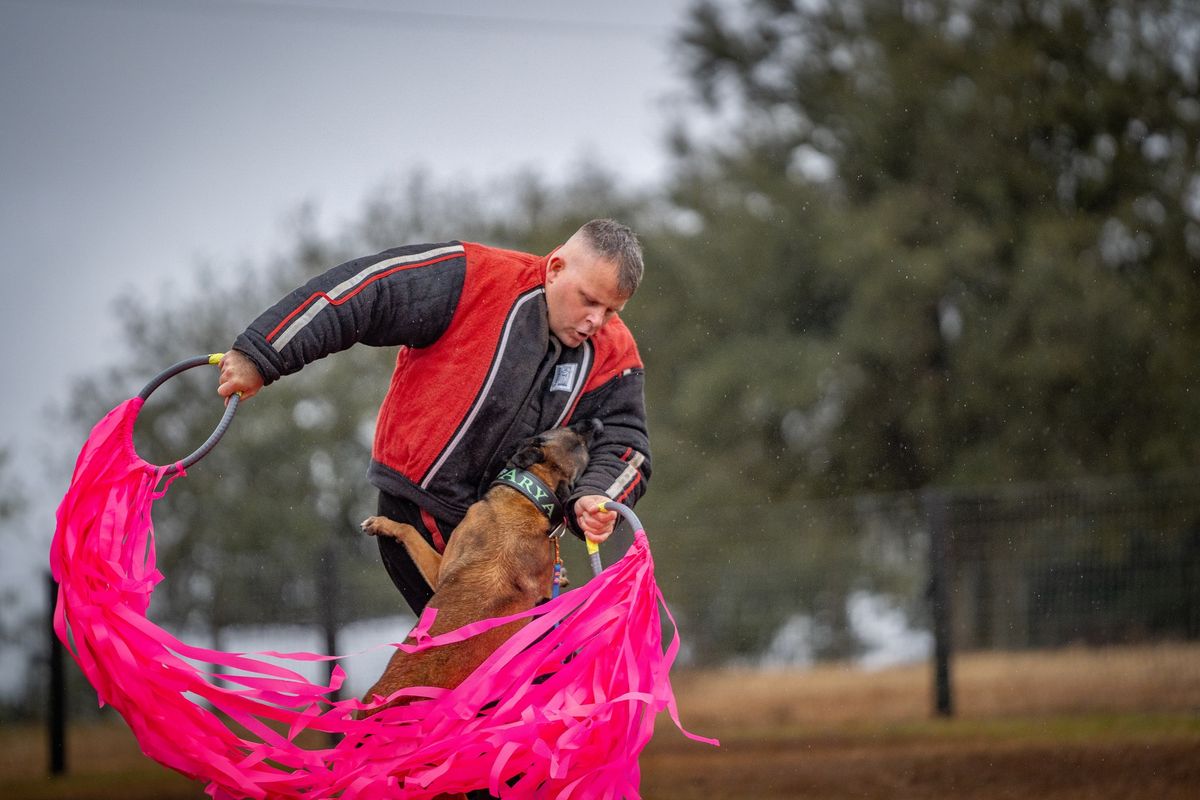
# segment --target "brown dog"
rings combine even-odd
[[[555,500],[543,496],[552,492],[561,505],[588,462],[588,442],[603,427],[593,419],[565,428],[557,428],[525,441],[508,463],[508,468],[479,501],[472,505],[450,537],[443,555],[439,555],[412,526],[375,515],[361,524],[367,534],[389,536],[401,542],[435,592],[428,605],[439,610],[429,634],[437,635],[480,620],[514,614],[531,608],[549,595],[553,578],[555,543],[548,537],[553,528],[549,512]],[[467,640],[411,654],[397,649],[380,678],[362,700],[371,703],[407,686],[456,687],[525,622],[521,621],[496,628]],[[360,717],[376,713],[379,709],[360,712]],[[530,473],[543,484],[528,480]]]

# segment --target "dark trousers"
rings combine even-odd
[[[379,535],[377,542],[382,560],[389,576],[415,614],[419,616],[433,594],[433,590],[425,580],[401,543],[389,537]],[[434,531],[430,530],[430,524],[435,525],[443,538],[447,540],[455,524],[423,514],[416,504],[403,498],[380,491],[377,509],[378,515],[413,526],[432,546],[435,542]]]

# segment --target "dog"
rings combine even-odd
[[[401,542],[434,592],[428,605],[439,610],[429,634],[437,635],[471,623],[526,611],[549,597],[555,563],[552,516],[556,502],[559,511],[588,462],[588,444],[603,429],[599,420],[588,420],[571,426],[553,429],[522,442],[499,477],[480,500],[473,504],[450,536],[443,555],[438,553],[413,526],[375,515],[364,520],[361,527],[369,535],[391,537]],[[485,632],[467,640],[409,654],[397,648],[380,679],[366,692],[363,703],[377,702],[399,689],[412,686],[456,687],[528,620],[521,620]],[[360,718],[375,714],[386,706],[359,711]]]

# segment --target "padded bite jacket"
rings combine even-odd
[[[313,361],[356,344],[400,347],[388,392],[379,411],[368,478],[380,490],[409,499],[441,519],[456,523],[483,493],[522,439],[577,419],[598,418],[605,426],[590,447],[591,460],[568,502],[588,494],[603,494],[631,505],[644,493],[650,473],[650,452],[644,412],[644,369],[633,336],[616,316],[579,347],[566,349],[549,331],[544,285],[547,258],[465,242],[403,246],[342,264],[309,281],[262,314],[233,344],[256,364],[267,385]]]

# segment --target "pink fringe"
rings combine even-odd
[[[639,530],[627,555],[590,582],[524,614],[477,623],[433,638],[427,634],[436,610],[428,608],[413,632],[415,644],[394,644],[411,651],[458,641],[519,617],[531,620],[455,690],[409,687],[388,698],[416,698],[358,722],[352,717],[362,704],[356,700],[330,701],[345,677],[338,666],[329,685],[313,684],[295,671],[263,660],[259,655],[307,663],[331,658],[307,653],[234,654],[187,645],[145,618],[153,589],[164,577],[156,568],[150,507],[169,487],[156,488],[164,471],[139,459],[132,445],[132,427],[143,401],[135,397],[117,407],[95,426],[78,459],[71,484],[59,508],[50,561],[59,589],[54,628],[104,702],[123,715],[148,757],[205,783],[213,798],[421,798],[482,788],[501,798],[640,798],[638,757],[651,737],[656,715],[665,709],[682,732],[669,675],[680,641],[668,611],[673,636],[664,649],[659,608],[666,611],[644,531]],[[335,747],[306,750],[294,741],[304,729],[345,735]],[[221,676],[226,686],[214,685],[213,674],[196,668],[191,661],[236,672]],[[232,732],[227,719],[250,731],[250,739]],[[718,742],[684,732],[689,738],[714,744]]]

